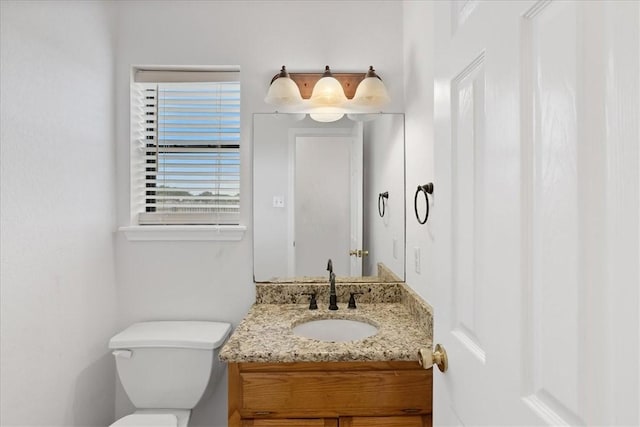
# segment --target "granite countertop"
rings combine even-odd
[[[220,352],[220,359],[229,362],[268,362],[272,363],[291,362],[385,361],[417,361],[417,353],[420,348],[431,348],[431,331],[423,327],[406,305],[400,302],[370,303],[359,303],[357,309],[347,309],[343,303],[338,311],[330,311],[319,302],[319,310],[308,310],[308,304],[254,304]],[[377,334],[364,340],[337,343],[313,340],[294,335],[292,331],[292,327],[310,320],[332,318],[362,320],[380,328]]]

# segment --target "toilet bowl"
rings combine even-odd
[[[134,427],[138,426],[169,427],[188,427],[191,411],[199,402],[209,398],[225,367],[218,358],[218,351],[228,337],[231,330],[231,324],[222,322],[184,321],[156,321],[136,323],[113,337],[109,342],[109,347],[115,356],[117,369],[123,387],[129,398],[136,408],[135,412],[116,421],[111,427]]]

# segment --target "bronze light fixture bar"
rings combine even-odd
[[[309,99],[311,96],[313,88],[319,79],[324,76],[324,73],[286,73],[296,83],[299,88],[302,99]],[[352,99],[360,82],[366,78],[367,73],[332,73],[332,76],[337,79],[340,83],[347,98]],[[279,73],[273,77],[272,82],[282,75]]]
[[[318,81],[323,77],[334,77],[341,85],[346,97],[351,100],[354,96],[359,85],[365,78],[374,77],[381,81],[381,78],[377,75],[373,66],[370,66],[368,71],[365,73],[345,72],[335,73],[331,71],[329,66],[327,65],[324,72],[300,72],[290,73],[283,64],[281,71],[272,77],[270,84],[272,84],[279,78],[284,77],[289,78],[295,82],[299,89],[301,97],[306,100],[310,99],[313,89]]]

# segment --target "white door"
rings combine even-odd
[[[362,173],[353,157],[362,159],[362,155],[354,154],[355,137],[350,136],[300,136],[295,139],[295,162],[293,203],[295,220],[294,231],[295,276],[321,276],[326,274],[327,260],[332,259],[334,272],[339,276],[361,275],[361,259],[359,259],[359,271],[354,270],[353,258],[348,255],[353,244],[361,244],[361,239],[354,242],[353,236],[361,236],[362,220],[361,206],[362,202]]]
[[[450,366],[446,373],[434,372],[434,425],[640,425],[640,381],[639,168],[639,3],[634,1],[478,1],[472,0],[435,3],[435,193],[439,202],[432,212],[437,257],[434,288],[434,341],[445,346]]]

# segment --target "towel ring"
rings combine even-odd
[[[384,193],[379,193],[378,204],[378,209],[379,215],[380,217],[384,217],[386,208],[386,201],[387,201],[389,197],[389,193],[387,192],[382,192]]]
[[[417,219],[420,224],[426,224],[429,214],[429,203],[428,194],[433,194],[433,183],[429,183],[427,184],[418,186],[414,198],[414,208],[415,214]],[[420,193],[424,193],[426,206],[426,210],[425,214],[424,219],[421,219],[418,213],[418,197]]]

